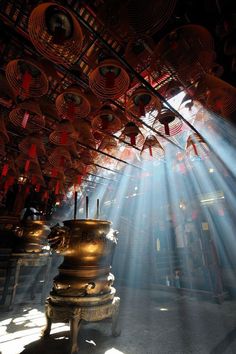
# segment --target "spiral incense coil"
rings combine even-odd
[[[88,116],[91,110],[91,105],[89,100],[86,95],[82,93],[80,89],[76,88],[68,88],[65,92],[61,93],[56,99],[56,107],[60,116],[65,119],[65,118],[70,120],[72,121],[76,118],[84,118]]]
[[[49,136],[49,141],[55,145],[64,146],[72,145],[73,144],[77,141],[78,135],[75,130],[72,124],[69,120],[63,119],[62,121],[57,124],[55,131],[52,132]]]
[[[157,59],[164,65],[183,82],[188,82],[199,77],[200,74],[210,70],[214,63],[215,58],[214,45],[213,39],[211,35],[204,27],[197,25],[187,25],[180,27],[165,36],[158,44],[155,50],[154,59],[153,57],[154,63]]]
[[[175,116],[173,112],[168,109],[162,109],[155,122],[154,123],[153,128],[159,132],[164,135],[172,136],[176,135],[182,131],[183,123],[179,118]]]
[[[50,2],[46,3],[43,3],[34,8],[29,18],[28,29],[30,39],[37,50],[46,58],[55,63],[62,64],[69,67],[77,61],[80,55],[83,43],[83,35],[78,21],[71,11],[60,5]]]
[[[35,134],[32,134],[32,135],[25,137],[27,138],[22,139],[18,146],[20,151],[26,155],[30,156],[33,158],[39,156],[45,156],[46,154],[45,148],[41,137]]]
[[[144,87],[140,87],[134,91],[130,98],[128,102],[128,109],[135,115],[139,117],[145,116],[148,112],[152,110],[156,110],[159,112],[161,109],[161,104],[160,100],[146,89]]]
[[[149,1],[141,0],[132,0],[128,2],[127,6],[128,20],[130,25],[136,33],[141,34],[146,34],[153,35],[164,26],[171,16],[175,8],[176,0],[153,0]]]
[[[50,164],[56,168],[60,169],[64,170],[63,169],[71,167],[72,162],[71,159],[70,153],[63,147],[58,147],[54,149],[53,149],[52,153],[49,156],[48,160]]]
[[[94,137],[93,136],[92,131],[91,122],[79,119],[76,119],[73,123],[73,125],[78,135],[78,141],[82,143],[87,145],[92,143],[93,147],[95,147]]]
[[[102,99],[117,99],[127,91],[129,87],[130,81],[129,75],[127,73],[122,67],[118,61],[113,59],[106,59],[97,66],[89,75],[89,85],[93,93],[97,96]]]
[[[157,139],[154,135],[148,135],[146,138],[141,152],[140,155],[143,160],[152,160],[153,158],[156,159],[163,159],[165,154],[163,148]]]
[[[64,171],[62,167],[58,167],[58,168],[55,167],[49,163],[46,163],[43,167],[42,171],[43,175],[51,178],[58,179],[63,181],[64,179]]]
[[[29,131],[36,131],[45,125],[45,120],[37,103],[36,103],[32,101],[27,101],[29,102],[24,102],[19,104],[10,112],[9,117],[10,120],[14,125],[19,126]]]
[[[121,122],[119,118],[116,114],[111,108],[108,107],[103,109],[92,119],[92,128],[95,130],[101,130],[105,132],[111,133],[115,133],[116,132],[122,128],[122,126]]]
[[[150,66],[152,59],[152,52],[154,48],[154,43],[151,37],[145,36],[144,35],[141,39],[139,36],[136,36],[130,40],[127,45],[124,56],[129,64],[138,72],[142,72],[144,70],[149,66]]]
[[[199,81],[197,89],[194,95],[194,99],[199,99],[202,104],[206,106],[213,111],[222,115],[226,118],[231,118],[231,114],[236,111],[236,89],[232,86],[226,82],[217,77],[212,75],[207,74]]]
[[[33,98],[42,96],[46,94],[48,90],[49,86],[48,80],[46,75],[40,65],[40,64],[34,62],[34,61],[22,59],[16,59],[18,60],[13,60],[8,63],[6,67],[6,77],[10,86],[18,96],[25,99],[31,97]]]
[[[188,137],[186,145],[186,152],[188,156],[192,159],[193,158],[199,158],[204,159],[208,157],[210,152],[209,148],[207,144],[203,138],[196,133],[193,133]]]
[[[125,125],[125,126],[120,137],[121,139],[130,144],[139,148],[142,148],[144,141],[145,140],[143,135],[140,130],[135,123],[131,122],[130,122]]]

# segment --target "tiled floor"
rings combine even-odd
[[[78,339],[81,354],[188,354],[192,353],[207,354],[236,354],[236,301],[226,301],[220,306],[209,301],[192,298],[162,291],[121,288],[117,291],[121,299],[121,306],[120,321],[122,329],[122,336],[114,338],[110,334],[110,324],[105,322],[85,324],[81,328]],[[0,347],[3,354],[69,354],[69,337],[68,327],[63,324],[54,324],[52,334],[49,339],[40,339],[40,332],[45,322],[43,311],[43,307],[36,307],[25,306],[17,308],[14,312],[6,312],[1,314]]]

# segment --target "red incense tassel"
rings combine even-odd
[[[60,144],[65,145],[67,144],[68,138],[68,132],[64,131],[62,133],[61,131],[60,138]]]
[[[28,154],[30,158],[35,159],[36,157],[36,144],[32,144],[29,150]]]
[[[51,177],[55,178],[57,176],[58,172],[58,170],[54,167],[53,166],[51,173]]]
[[[60,182],[58,181],[57,181],[55,189],[55,195],[58,195],[59,193],[60,186]]]
[[[36,184],[35,190],[37,193],[40,192],[40,186],[41,188],[40,184]]]
[[[113,88],[115,83],[115,78],[116,76],[114,72],[112,71],[108,71],[105,75],[105,87],[108,88]]]
[[[21,124],[23,128],[26,128],[27,123],[30,115],[29,112],[26,111],[24,114],[23,121],[22,119],[22,124]]]
[[[1,175],[5,177],[6,176],[8,172],[9,166],[8,164],[4,164],[2,171],[2,174]]]
[[[153,147],[149,146],[149,151],[151,158],[153,156],[152,152],[152,148]]]
[[[68,108],[67,112],[68,118],[72,121],[74,121],[75,115],[75,104],[72,102],[68,104]]]
[[[78,185],[80,186],[82,182],[82,175],[79,175],[78,178]]]
[[[130,137],[130,141],[131,145],[136,145],[136,136],[133,134],[131,134]]]
[[[49,194],[48,191],[45,191],[42,197],[43,202],[45,200],[46,202],[49,198]]]
[[[197,149],[197,148],[194,142],[192,142],[192,146],[195,154],[197,156],[199,156]]]
[[[28,72],[27,71],[23,74],[22,83],[22,88],[28,95],[30,87],[32,80],[32,75]]]
[[[141,116],[145,116],[145,105],[143,101],[142,100],[141,98],[139,101],[139,112]]]
[[[164,126],[165,133],[166,135],[170,135],[169,124],[167,123],[165,123]]]
[[[25,164],[25,172],[28,172],[30,165],[30,160],[27,160]]]

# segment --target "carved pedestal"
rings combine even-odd
[[[54,302],[52,297],[49,297],[46,302],[45,308],[45,312],[47,323],[42,333],[43,337],[48,336],[51,330],[51,326],[53,322],[62,322],[69,323],[70,327],[71,343],[71,354],[77,354],[79,350],[78,345],[78,334],[82,320],[89,322],[99,321],[110,318],[112,319],[112,335],[116,336],[120,335],[120,330],[118,327],[118,319],[120,299],[119,297],[114,297],[112,302],[104,303],[92,306],[84,306],[85,304],[77,304],[78,300],[73,303],[69,303],[61,302],[59,298],[57,298],[58,302]]]

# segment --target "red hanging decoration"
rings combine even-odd
[[[5,163],[2,170],[2,174],[0,174],[4,177],[7,175],[9,167],[9,166],[6,162],[6,165]]]
[[[169,123],[167,121],[165,124],[164,122],[164,127],[165,133],[166,135],[170,135]]]
[[[130,134],[130,142],[132,145],[136,145],[136,135],[134,134]]]
[[[58,195],[59,193],[60,187],[60,183],[61,182],[57,181],[55,189],[55,195]]]
[[[57,177],[58,173],[58,172],[57,168],[53,167],[51,173],[51,177],[53,178]]]
[[[152,150],[152,146],[149,146],[149,151],[151,158],[153,155]]]
[[[67,131],[63,131],[62,133],[61,131],[60,140],[60,144],[65,145],[67,144],[68,136],[68,132]]]
[[[32,75],[30,73],[26,71],[23,75],[22,82],[22,89],[28,94],[32,80]]]
[[[28,172],[30,165],[30,160],[27,160],[25,164],[25,172]]]
[[[82,182],[82,175],[78,175],[78,185],[80,186]]]
[[[36,184],[35,190],[37,193],[40,192],[41,185],[40,184]]]
[[[192,140],[192,145],[194,152],[196,156],[199,156],[196,145]]]
[[[145,116],[145,106],[146,106],[142,99],[140,99],[139,102],[139,110],[140,116]]]
[[[25,129],[30,115],[29,112],[26,111],[24,114],[24,116],[22,122],[22,127]]]
[[[108,71],[105,75],[105,87],[108,88],[112,88],[114,87],[116,75],[115,72],[111,71]]]
[[[36,157],[36,144],[32,144],[30,147],[29,152],[28,154],[30,158],[35,159]]]
[[[32,176],[31,181],[32,185],[36,185],[37,183],[37,177],[36,176]]]
[[[4,191],[6,194],[8,190],[14,183],[14,178],[13,176],[9,176],[4,185]]]
[[[42,196],[42,200],[45,201],[47,201],[49,199],[49,195],[48,191],[45,191]]]

